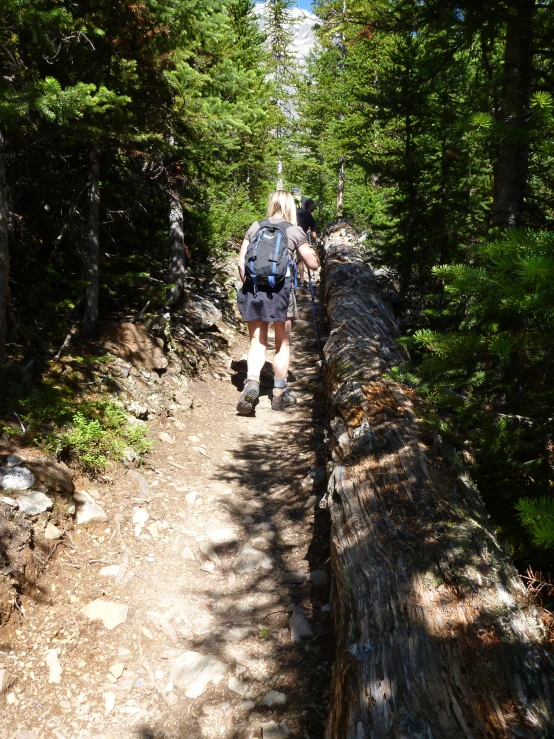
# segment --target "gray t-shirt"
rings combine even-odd
[[[290,225],[287,229],[288,247],[289,245],[290,258],[295,257],[295,253],[299,246],[309,242],[306,233],[298,226]],[[260,222],[256,221],[249,229],[245,237],[249,242],[259,229],[260,227]],[[267,219],[272,223],[277,223],[285,221],[282,217],[274,216]]]

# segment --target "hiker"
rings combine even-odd
[[[307,198],[302,196],[300,188],[296,187],[291,188],[291,193],[294,199],[297,208],[304,208]]]
[[[296,210],[297,219],[297,223],[307,234],[310,233],[313,242],[317,238],[317,229],[315,220],[313,214],[316,208],[316,204],[314,200],[310,199],[306,199],[304,205]],[[308,286],[305,276],[304,263],[300,260],[298,263],[298,278],[300,287],[306,289]]]
[[[290,336],[296,309],[294,282],[295,261],[299,258],[313,271],[319,268],[318,256],[309,244],[306,233],[297,226],[295,202],[290,192],[280,190],[270,194],[266,220],[254,223],[248,230],[240,250],[238,268],[243,285],[238,295],[238,307],[242,317],[248,324],[250,343],[247,362],[247,378],[237,406],[238,414],[249,415],[253,410],[259,396],[260,374],[265,362],[269,323],[273,322],[275,335],[274,376],[274,387],[271,407],[275,410],[283,410],[297,403],[296,396],[287,389],[287,378],[290,358]]]

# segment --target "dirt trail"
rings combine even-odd
[[[113,484],[98,485],[95,494],[108,515],[108,521],[74,528],[72,545],[58,548],[47,581],[36,599],[23,601],[25,613],[1,646],[0,666],[17,679],[0,700],[0,736],[23,739],[131,739],[245,738],[256,737],[322,737],[328,702],[330,608],[326,569],[328,554],[326,519],[316,504],[324,490],[324,395],[317,367],[317,349],[309,320],[300,320],[294,334],[293,371],[300,405],[284,414],[272,411],[265,386],[254,417],[238,417],[235,408],[243,377],[238,371],[225,380],[195,383],[195,406],[186,418],[152,424],[157,447],[140,473],[123,470]],[[208,666],[215,678],[199,696],[203,674],[181,689],[174,664],[186,651],[215,658]],[[80,609],[97,599],[129,607],[124,622],[110,630],[100,621],[89,621]],[[314,634],[295,644],[291,641],[290,613],[294,605],[293,630],[307,626],[304,613]],[[56,650],[62,670],[59,683],[48,681],[57,669],[46,666],[49,650]],[[309,319],[309,299],[304,295],[300,300],[302,318]],[[174,444],[158,440],[163,432],[174,438]]]

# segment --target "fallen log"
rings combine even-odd
[[[405,361],[394,316],[382,297],[354,230],[342,223],[325,238],[325,289],[330,335],[325,347],[326,379],[330,411],[332,470],[326,499],[332,522],[332,558],[337,651],[326,739],[449,739],[487,737],[554,737],[553,663],[541,621],[509,557],[495,535],[478,492],[442,455],[420,419],[424,404],[411,389],[385,376],[392,367]]]

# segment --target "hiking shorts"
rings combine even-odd
[[[279,289],[268,291],[260,289],[255,297],[252,284],[249,280],[245,281],[237,297],[237,305],[243,321],[283,322],[288,318],[294,318],[296,314],[296,300],[292,277],[286,279],[284,283]]]

